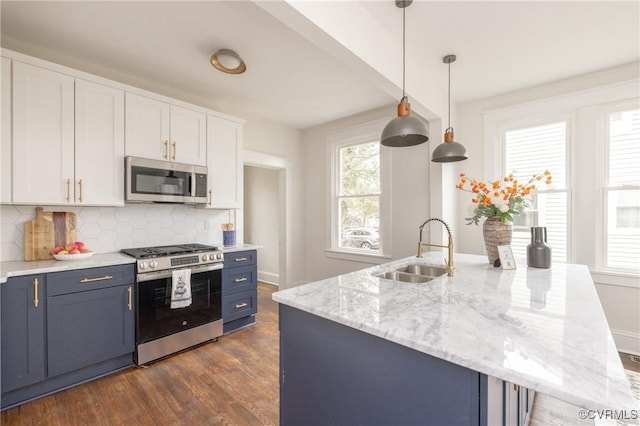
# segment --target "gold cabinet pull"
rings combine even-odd
[[[66,181],[67,193],[66,200],[69,204],[70,200],[70,187],[71,181],[72,180],[68,179]]]
[[[244,303],[238,304],[235,305],[236,310],[237,309],[245,307],[248,305],[245,301]]]
[[[88,278],[84,278],[80,280],[80,283],[89,283],[94,282],[108,280],[110,280],[114,277],[110,275],[106,275],[101,277]]]
[[[208,205],[211,206],[212,204],[212,190],[207,191],[209,192],[209,200]]]
[[[39,303],[38,294],[38,287],[39,281],[38,283],[38,278],[35,278],[33,282],[34,288],[34,301],[33,299],[34,307],[36,307],[37,308]]]
[[[517,391],[515,392],[519,391],[520,387],[519,385],[515,384],[514,385],[514,391]]]
[[[164,142],[164,153],[163,155],[165,159],[168,159],[168,142],[166,139]]]
[[[132,288],[130,285],[127,290],[128,294],[128,304],[127,306],[129,311],[133,310],[132,309]]]
[[[243,277],[241,278],[237,278],[234,280],[236,284],[237,283],[244,282],[248,280],[248,278],[247,277]]]
[[[81,202],[82,202],[83,194],[83,190],[82,179],[79,179],[78,186],[79,184],[79,194],[78,201]]]
[[[172,159],[175,160],[176,160],[176,144],[175,140],[172,144],[173,150],[173,154]]]
[[[246,261],[249,260],[245,257],[241,257],[239,258],[235,258],[235,260],[233,261],[238,262]]]

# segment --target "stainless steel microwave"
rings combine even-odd
[[[185,203],[196,204],[207,202],[207,168],[203,166],[193,165],[127,156],[125,160],[125,202],[132,202]]]

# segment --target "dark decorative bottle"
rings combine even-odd
[[[528,245],[527,250],[527,265],[531,267],[540,268],[550,268],[551,264],[551,248],[546,245],[547,239],[547,227],[531,227],[531,244]]]

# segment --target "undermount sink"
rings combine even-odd
[[[399,272],[413,274],[430,277],[434,278],[442,275],[446,273],[446,269],[441,267],[432,266],[423,264],[410,264],[406,266],[396,270]]]
[[[391,271],[375,275],[376,277],[396,281],[414,283],[422,283],[430,281],[434,278],[432,277],[426,276],[408,273],[399,272],[395,271]]]

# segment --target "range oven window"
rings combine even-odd
[[[137,338],[138,344],[143,343],[183,331],[221,319],[221,269],[198,273],[191,273],[191,283],[192,303],[189,307],[170,309],[172,282],[171,277],[147,281],[138,282],[138,306],[137,313],[138,317]]]
[[[132,166],[131,171],[132,180],[131,183],[131,189],[132,193],[143,194],[155,194],[168,195],[189,196],[191,184],[190,180],[192,174],[188,172],[150,168],[138,166]]]

